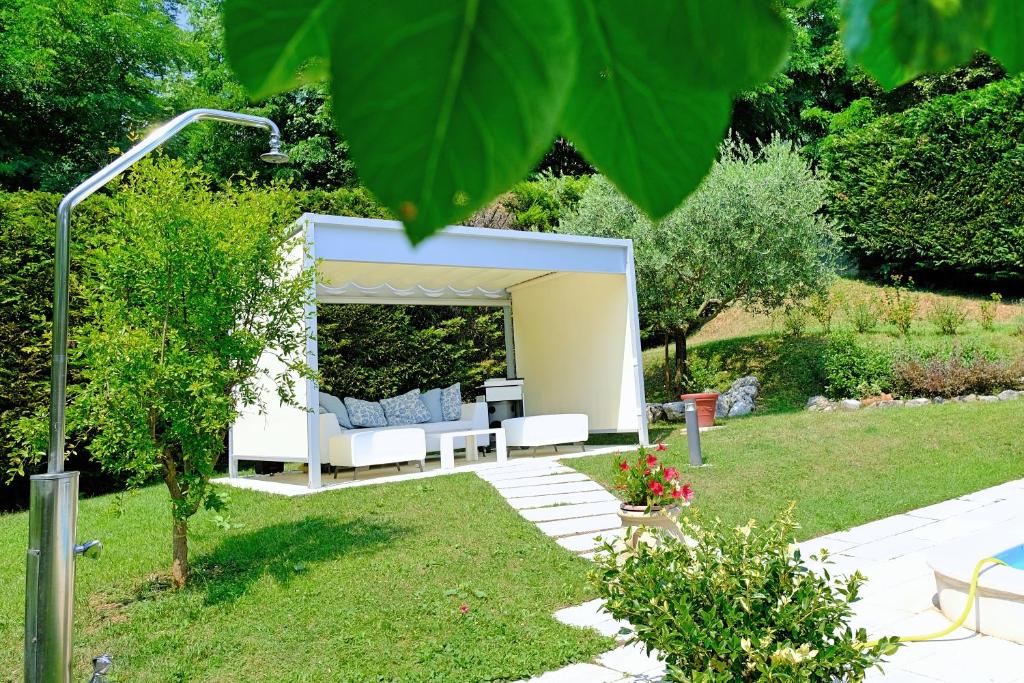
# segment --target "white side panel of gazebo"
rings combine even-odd
[[[642,431],[640,402],[637,397],[637,359],[630,315],[631,307],[629,281],[626,275],[586,273],[557,273],[511,288],[517,374],[524,379],[526,414],[531,415],[562,413],[587,413],[591,431],[621,432]]]

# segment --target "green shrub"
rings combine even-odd
[[[862,298],[847,305],[847,314],[850,322],[854,330],[859,333],[866,333],[874,331],[878,326],[880,319],[880,315],[879,306],[873,298]]]
[[[817,146],[822,167],[835,181],[827,210],[846,228],[848,245],[866,269],[916,274],[918,280],[948,285],[951,278],[1014,281],[1024,279],[1024,199],[1018,189],[1024,185],[1024,152],[1019,144],[1024,135],[1024,78],[1018,77],[993,83],[982,88],[936,98],[902,112],[862,123],[870,108],[861,102],[831,119],[836,129]],[[837,125],[847,119],[858,125]]]
[[[728,683],[771,680],[802,682],[863,679],[864,672],[881,661],[883,652],[896,645],[893,637],[869,645],[866,631],[851,627],[852,607],[864,578],[858,572],[846,579],[811,571],[800,551],[791,545],[796,524],[790,508],[762,528],[752,521],[742,527],[731,527],[718,520],[689,515],[682,518],[681,529],[691,542],[652,532],[658,543],[638,542],[635,547],[606,545],[598,556],[594,583],[606,601],[605,609],[617,619],[628,620],[636,630],[630,640],[659,651],[667,664],[670,680],[698,683]]]
[[[998,311],[998,307],[1002,300],[1001,294],[993,292],[990,296],[989,301],[985,301],[980,304],[979,313],[979,323],[982,328],[987,331],[992,331],[995,327],[995,322]]]
[[[728,387],[729,381],[729,373],[725,371],[720,354],[690,353],[688,357],[689,378],[688,389],[697,392],[710,391],[715,392],[722,391]]]
[[[842,303],[842,296],[838,293],[830,291],[814,293],[809,299],[807,305],[807,310],[814,319],[819,323],[826,334],[830,333],[832,329],[832,322]]]
[[[830,337],[824,351],[823,364],[825,379],[825,393],[833,399],[865,397],[876,395],[891,390],[893,386],[893,376],[892,361],[888,354],[877,348],[858,344],[851,334],[835,334]]]
[[[957,345],[946,353],[915,354],[894,363],[894,380],[896,389],[901,396],[952,397],[971,393],[984,394],[994,394],[1002,390],[1019,388],[1024,371],[1024,359],[1008,360],[994,358],[971,349]]]
[[[928,320],[937,327],[940,333],[947,335],[956,335],[967,319],[967,311],[964,306],[954,299],[938,299],[934,304],[928,315]]]
[[[783,330],[788,336],[795,337],[803,336],[809,321],[809,316],[806,308],[801,303],[793,303],[785,307],[781,315]]]
[[[893,325],[898,333],[904,336],[908,336],[919,307],[919,302],[917,296],[903,285],[901,280],[897,278],[893,286],[884,289],[883,317],[886,322]]]

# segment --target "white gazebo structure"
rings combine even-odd
[[[586,413],[591,432],[636,432],[642,444],[648,443],[632,241],[470,227],[448,227],[414,248],[398,222],[373,219],[305,214],[296,223],[297,232],[305,235],[306,255],[302,267],[317,268],[316,305],[344,303],[422,305],[489,306],[504,308],[508,376],[524,378],[525,415]],[[308,462],[308,487],[320,488],[318,389],[313,381],[298,382],[297,400],[306,410],[280,404],[273,386],[264,386],[266,412],[244,411],[231,430],[229,441],[229,475],[235,477],[238,461]],[[312,335],[307,350],[307,363],[317,368],[316,306],[307,311],[306,323]],[[271,364],[276,361],[267,354],[261,362]]]

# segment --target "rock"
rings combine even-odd
[[[948,400],[942,397],[936,397],[931,401],[935,404],[943,404],[948,402]]]
[[[890,399],[888,400],[881,400],[874,403],[873,406],[880,408],[887,408],[904,407],[904,401],[900,400],[894,400]]]
[[[979,400],[977,394],[969,394],[958,398],[962,402],[975,402]]]
[[[977,396],[977,400],[983,402],[995,402],[1000,400],[996,396],[988,395]]]
[[[661,421],[665,419],[665,411],[662,405],[657,403],[646,403],[647,419],[648,423],[652,423]]]
[[[727,393],[723,393],[719,395],[716,404],[716,418],[727,417],[734,401],[732,396]]]
[[[754,410],[756,398],[759,390],[759,382],[755,376],[745,376],[734,381],[728,390],[719,395],[716,405],[716,417],[732,417],[750,414]]]
[[[744,387],[753,387],[755,396],[758,391],[760,386],[758,379],[754,376],[746,376],[738,379],[733,382],[730,388],[730,391]]]
[[[743,395],[737,397],[735,401],[730,408],[728,414],[729,417],[735,417],[748,415],[753,411],[754,407],[753,398]]]
[[[819,395],[815,396],[812,396],[808,401],[805,407],[806,410],[815,411],[821,411],[830,405],[829,399],[824,396]]]
[[[1005,390],[1001,392],[997,396],[999,400],[1015,400],[1020,398],[1022,392],[1017,391],[1013,390]]]
[[[681,401],[675,401],[662,404],[662,408],[664,412],[666,420],[670,422],[685,422],[685,404]]]
[[[928,405],[932,403],[931,399],[925,398],[915,398],[909,400],[905,402],[905,407],[918,407]]]
[[[852,411],[857,410],[861,408],[861,401],[854,399],[845,399],[840,402],[840,409],[846,411]]]

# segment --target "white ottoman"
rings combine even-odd
[[[589,423],[588,416],[584,414],[554,414],[505,419],[501,424],[505,431],[507,447],[528,448],[542,446],[555,446],[559,444],[578,443],[587,441],[589,437]]]
[[[394,464],[416,461],[422,471],[425,465],[426,445],[425,433],[423,428],[407,428],[361,429],[348,430],[329,438],[329,462],[337,478],[337,467],[348,467],[355,468],[383,464]]]

